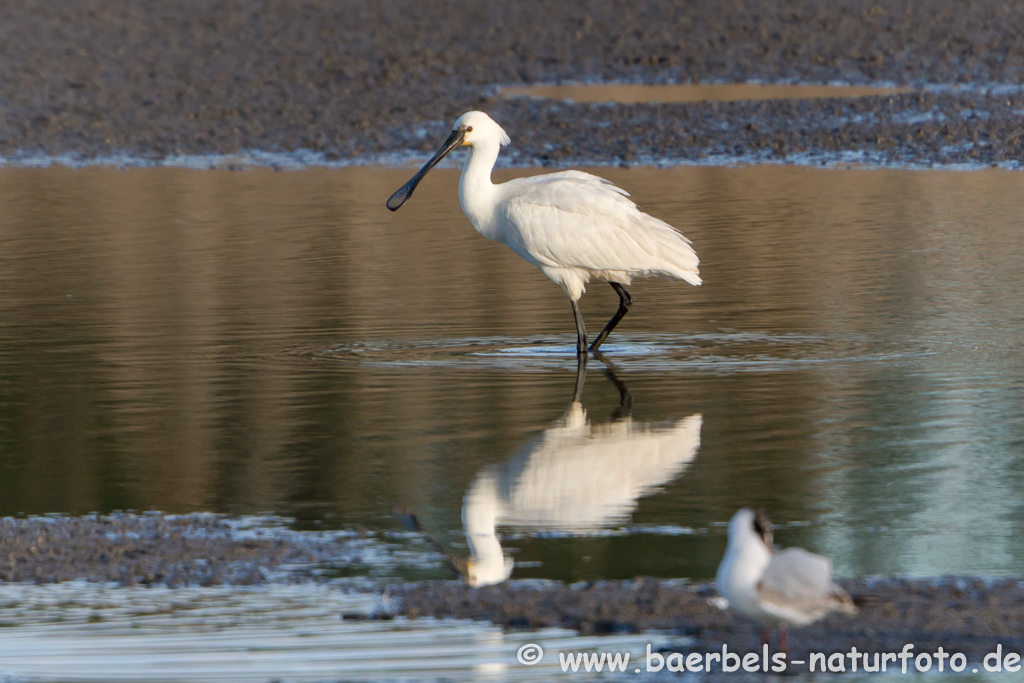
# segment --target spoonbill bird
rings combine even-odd
[[[771,523],[764,511],[742,508],[731,518],[728,531],[728,546],[716,575],[717,590],[737,612],[763,623],[762,642],[767,645],[770,627],[778,627],[780,651],[786,652],[788,645],[788,626],[806,626],[834,612],[856,614],[857,610],[850,596],[832,580],[832,565],[828,558],[794,547],[772,552],[773,532]]]
[[[474,587],[497,584],[511,577],[514,561],[505,555],[496,530],[500,526],[542,530],[555,530],[579,536],[593,535],[601,529],[626,523],[641,497],[682,475],[699,451],[702,415],[695,414],[666,425],[655,425],[635,420],[617,410],[612,422],[592,424],[580,400],[580,381],[572,402],[562,418],[502,465],[490,465],[481,470],[464,496],[462,517],[471,557],[466,564],[465,582]],[[627,411],[632,398],[610,369],[607,374],[620,390],[620,411]]]
[[[481,111],[470,111],[459,118],[446,141],[424,166],[386,202],[392,212],[403,205],[429,170],[454,149],[465,144],[472,148],[465,161],[459,188],[460,205],[475,229],[486,237],[504,244],[560,286],[570,299],[577,329],[577,355],[587,354],[587,336],[579,301],[591,278],[608,281],[619,297],[619,308],[588,349],[594,353],[628,311],[633,300],[626,288],[634,278],[657,276],[681,279],[700,286],[697,256],[689,240],[666,223],[639,210],[624,191],[608,181],[588,173],[572,170],[516,179],[497,184],[491,182],[491,173],[501,146],[509,144],[510,138],[494,120]]]

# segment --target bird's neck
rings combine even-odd
[[[467,535],[471,559],[480,569],[481,576],[493,576],[502,572],[505,564],[504,554],[496,533],[493,528],[489,534]]]
[[[462,516],[473,567],[469,577],[470,585],[490,585],[507,579],[511,571],[511,562],[505,557],[496,532],[496,525],[501,514],[501,503],[495,473],[485,468],[479,475],[464,497]]]
[[[740,538],[730,539],[723,564],[728,563],[732,565],[731,575],[728,580],[733,591],[739,591],[743,592],[753,590],[771,561],[771,552],[758,537],[751,533]]]
[[[464,497],[462,515],[467,540],[474,555],[488,553],[496,549],[501,553],[496,534],[496,527],[502,506],[495,474],[492,470],[485,468],[478,476]]]
[[[494,211],[498,198],[498,193],[495,185],[491,180],[491,174],[501,145],[495,141],[473,145],[465,162],[459,186],[460,203],[466,216],[478,231],[495,240],[496,235],[492,234],[494,227]]]

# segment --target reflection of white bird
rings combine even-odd
[[[717,591],[739,612],[762,623],[765,628],[762,639],[767,644],[769,627],[780,628],[780,650],[786,652],[788,643],[787,626],[807,626],[835,611],[854,615],[857,611],[849,595],[832,580],[832,565],[829,559],[795,547],[772,552],[773,534],[772,525],[764,511],[743,508],[734,515],[729,524],[727,549],[716,575]]]
[[[471,146],[461,177],[459,192],[461,206],[475,229],[486,237],[502,242],[560,286],[570,298],[577,329],[577,355],[587,353],[587,335],[578,302],[591,278],[608,281],[621,299],[618,310],[588,349],[595,352],[630,307],[632,299],[625,287],[635,278],[656,276],[681,279],[699,286],[698,259],[688,240],[666,223],[639,210],[624,191],[600,177],[574,170],[516,179],[498,185],[491,182],[491,173],[501,146],[511,142],[503,129],[484,112],[470,111],[459,118],[446,142],[412,179],[390,197],[386,205],[393,211],[401,207],[428,171],[457,146]]]
[[[504,465],[482,469],[463,499],[463,522],[472,557],[467,564],[467,582],[477,587],[505,581],[511,574],[513,561],[504,555],[495,530],[498,525],[553,529],[582,534],[627,520],[640,496],[678,476],[694,457],[699,446],[702,417],[696,414],[661,429],[639,424],[627,418],[607,424],[591,425],[581,404],[575,400],[562,420]]]

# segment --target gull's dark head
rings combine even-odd
[[[767,514],[764,509],[760,508],[754,511],[753,526],[754,530],[761,538],[770,551],[773,546],[773,526]]]

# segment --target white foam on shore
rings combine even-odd
[[[195,170],[219,170],[240,171],[257,168],[268,168],[281,171],[299,171],[316,168],[336,169],[357,166],[377,166],[414,169],[426,159],[422,153],[408,152],[330,161],[324,154],[307,150],[286,153],[245,151],[232,155],[182,155],[153,159],[124,154],[99,157],[82,157],[75,155],[20,154],[9,157],[0,157],[0,168],[40,169],[61,166],[76,169],[98,166],[122,169],[141,168],[177,168]],[[685,166],[808,166],[827,169],[847,169],[845,168],[948,171],[973,171],[993,168],[1011,171],[1024,170],[1024,162],[1015,160],[990,163],[889,162],[882,153],[868,151],[830,153],[806,152],[789,155],[783,159],[773,158],[770,151],[740,155],[709,155],[700,159],[681,159],[664,156],[639,156],[629,162],[630,167],[644,166],[662,168]],[[511,163],[499,160],[498,168],[542,168],[546,171],[585,166],[594,168],[622,166],[622,161],[579,158],[553,164],[536,160]],[[444,160],[439,167],[459,168],[463,162]],[[967,149],[974,143],[966,143]]]
[[[378,166],[401,169],[415,169],[427,158],[422,152],[408,151],[342,159],[330,159],[322,153],[309,150],[297,150],[293,152],[265,152],[257,150],[243,150],[235,154],[177,155],[159,158],[142,157],[125,153],[91,157],[72,154],[49,155],[38,153],[24,153],[0,158],[0,168],[37,169],[61,166],[76,169],[92,167],[111,167],[121,169],[144,168],[175,168],[195,170],[223,170],[240,171],[257,168],[266,168],[283,171],[298,171],[316,168],[333,169],[363,166]],[[835,152],[811,151],[791,154],[784,158],[772,157],[770,149],[741,155],[723,154],[709,154],[699,159],[690,159],[667,156],[637,156],[628,162],[629,167],[734,167],[756,165],[778,165],[805,166],[828,169],[845,169],[853,167],[867,169],[969,171],[987,169],[1024,170],[1024,161],[1012,160],[990,163],[890,162],[883,153],[868,150]],[[553,163],[537,159],[511,162],[499,159],[497,168],[542,168],[544,172],[577,167],[617,167],[623,165],[621,159],[593,159],[581,157]],[[460,168],[462,159],[446,160],[439,167]],[[968,151],[975,143],[965,143],[960,152]]]

